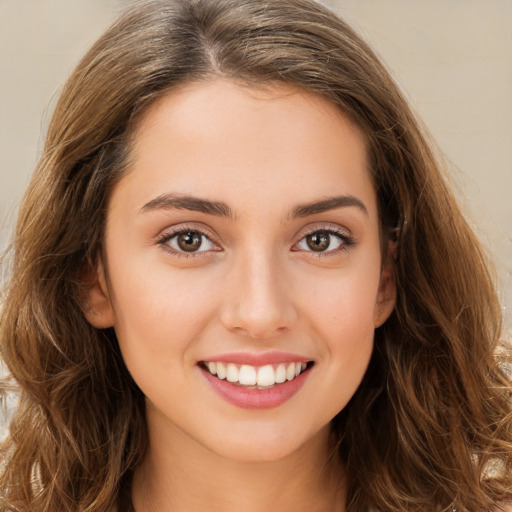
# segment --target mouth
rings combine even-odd
[[[314,361],[302,362],[290,362],[275,364],[268,364],[260,366],[256,366],[245,364],[228,363],[217,361],[199,361],[199,367],[203,370],[219,380],[224,380],[232,384],[246,389],[261,390],[266,390],[275,388],[282,384],[295,380],[302,374],[308,371],[314,365]]]

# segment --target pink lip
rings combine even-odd
[[[280,384],[276,384],[272,387],[268,389],[251,389],[237,384],[222,380],[211,374],[205,369],[199,367],[202,375],[210,386],[218,395],[229,403],[239,408],[257,410],[271,409],[282,405],[292,398],[302,387],[311,372],[311,368],[307,369],[294,379]]]
[[[275,352],[257,353],[233,353],[214,355],[208,358],[203,361],[230,363],[242,365],[243,364],[254,366],[262,366],[270,364],[274,364],[296,362],[306,363],[312,360],[292,353],[280,352]]]

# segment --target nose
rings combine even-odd
[[[286,273],[280,266],[277,258],[268,253],[260,252],[243,258],[232,266],[226,280],[223,294],[224,298],[221,308],[221,321],[228,330],[254,339],[267,340],[289,330],[297,319],[297,312],[292,299],[290,288],[287,284],[285,277]]]

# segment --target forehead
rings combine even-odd
[[[286,128],[290,138],[300,136],[311,138],[311,131],[320,127],[329,130],[335,129],[334,137],[339,136],[338,128],[343,127],[345,137],[350,133],[352,139],[366,146],[366,139],[363,132],[342,112],[341,108],[323,97],[290,84],[273,82],[266,84],[245,85],[223,78],[213,78],[209,80],[186,83],[174,88],[158,99],[143,113],[136,126],[135,133],[136,146],[141,146],[151,130],[162,128],[169,130],[175,128],[175,136],[179,130],[183,136],[187,135],[186,130],[190,128],[194,131],[194,135],[200,135],[215,127],[208,135],[213,138],[217,132],[222,137],[219,128],[231,127],[233,136],[240,127],[252,128],[252,136],[258,133],[264,123],[268,128],[271,124],[278,129]]]
[[[171,91],[154,103],[143,115],[134,133],[130,169],[119,185],[132,183],[135,188],[144,188],[146,201],[162,193],[175,192],[203,197],[222,196],[213,198],[234,203],[235,209],[243,192],[260,196],[262,206],[272,198],[284,203],[298,197],[304,202],[338,194],[361,194],[372,202],[374,193],[368,169],[365,137],[357,127],[333,104],[318,96],[287,85],[279,84],[255,88],[244,87],[226,80],[217,79],[211,81],[187,84]]]

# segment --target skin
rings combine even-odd
[[[366,370],[373,347],[374,329],[387,319],[394,305],[394,286],[390,265],[382,265],[376,195],[367,167],[364,136],[334,106],[323,99],[285,85],[248,89],[219,78],[174,89],[146,112],[135,134],[131,168],[115,187],[108,208],[105,249],[106,261],[100,262],[89,295],[88,320],[99,329],[114,325],[127,367],[146,397],[150,446],[148,456],[134,477],[133,498],[137,512],[165,510],[258,511],[266,510],[344,510],[344,472],[329,455],[329,423],[354,394]],[[207,383],[197,362],[226,353],[264,353],[274,350],[289,352],[315,362],[303,387],[285,404],[266,410],[246,410],[224,401]],[[221,202],[231,210],[231,217],[167,206],[162,196],[168,194]],[[206,234],[194,256],[181,250],[168,231],[185,227]],[[334,197],[349,196],[352,202],[325,211],[296,213],[297,207]],[[329,229],[327,250],[312,250],[307,234]]]

